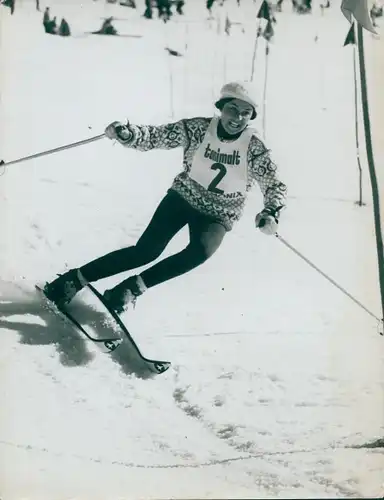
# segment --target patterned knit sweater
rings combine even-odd
[[[231,230],[234,223],[240,219],[243,211],[246,199],[246,193],[238,197],[232,197],[209,191],[189,176],[194,155],[203,140],[212,118],[196,117],[158,126],[129,124],[129,129],[133,135],[129,141],[125,142],[121,141],[123,145],[141,151],[148,151],[154,149],[170,149],[182,147],[184,152],[183,159],[183,171],[175,177],[171,189],[175,191],[193,207],[199,211],[213,218],[224,225],[227,230]],[[248,170],[246,191],[247,193],[256,182],[259,186],[264,197],[264,208],[273,209],[285,206],[287,187],[277,178],[277,167],[270,158],[269,153],[261,140],[253,133],[250,140],[247,153],[247,162]]]

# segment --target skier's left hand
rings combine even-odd
[[[275,215],[273,215],[271,210],[267,209],[263,209],[260,213],[256,215],[255,222],[256,227],[266,235],[273,235],[277,233],[278,224],[278,220]]]

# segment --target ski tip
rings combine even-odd
[[[103,342],[105,347],[109,352],[113,352],[115,350],[122,344],[123,340],[121,339],[108,339],[104,341]]]
[[[166,361],[148,361],[148,364],[151,369],[154,373],[159,374],[163,373],[168,370],[171,365],[171,363]]]

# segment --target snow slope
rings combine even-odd
[[[377,322],[277,240],[254,231],[253,216],[263,205],[257,188],[251,195],[243,220],[230,232],[216,256],[196,271],[148,291],[124,319],[146,355],[173,361],[169,372],[153,378],[141,372],[124,349],[105,355],[43,308],[33,283],[48,280],[66,267],[77,266],[101,254],[135,242],[180,167],[181,151],[136,153],[104,140],[9,167],[0,179],[0,222],[3,236],[0,251],[0,399],[0,494],[1,500],[177,498],[311,498],[379,497],[383,495],[383,447],[363,447],[384,437],[383,338],[377,332]],[[212,114],[212,100],[225,79],[249,77],[259,3],[227,1],[227,14],[244,26],[234,25],[230,38],[217,33],[217,19],[224,20],[225,10],[216,10],[212,20],[207,20],[204,4],[186,2],[186,16],[166,25],[141,18],[142,4],[137,11],[101,2],[50,2],[52,14],[67,18],[74,36],[67,39],[45,35],[33,2],[21,1],[12,17],[6,8],[1,8],[1,158],[10,160],[101,134],[110,121],[127,118],[136,123],[160,123],[186,116]],[[289,187],[289,205],[281,224],[281,235],[379,316],[380,308],[372,210],[368,175],[363,153],[365,207],[357,207],[358,185],[354,130],[352,47],[341,47],[349,27],[336,6],[321,17],[317,5],[313,16],[294,17],[288,3],[279,17],[268,61],[266,140]],[[383,41],[369,35],[365,36],[376,153],[379,167],[384,148],[379,132],[380,96],[374,89],[375,65],[384,58]],[[115,14],[118,31],[135,36],[118,38],[86,36],[84,32],[97,29],[106,16]],[[77,312],[90,324],[100,324],[100,314],[90,307],[86,293],[76,301]],[[259,41],[254,82],[262,93],[265,64],[265,44]],[[166,256],[185,245],[188,236],[182,231],[165,251]],[[96,284],[101,291],[122,278],[118,276]],[[166,45],[180,51],[184,57],[168,57]],[[262,134],[262,112],[256,124]]]

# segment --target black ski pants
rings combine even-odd
[[[145,284],[149,288],[190,271],[205,262],[219,247],[226,233],[225,227],[220,223],[194,209],[176,192],[169,190],[157,208],[149,224],[135,245],[117,250],[107,254],[81,267],[80,270],[86,280],[91,282],[140,267],[153,261],[159,257],[173,237],[185,226],[189,226],[190,241],[185,249],[160,261],[140,274]]]

